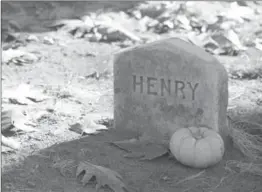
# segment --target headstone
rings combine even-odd
[[[169,139],[172,134],[179,128],[183,127],[204,125],[217,131],[224,137],[228,134],[226,122],[227,118],[228,92],[228,77],[225,68],[211,55],[206,52],[202,49],[178,38],[172,38],[158,41],[133,48],[127,49],[116,54],[113,59],[114,65],[114,121],[116,129],[127,129],[135,131],[141,136],[145,134],[161,139]]]

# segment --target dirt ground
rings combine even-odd
[[[22,35],[30,34],[36,36],[38,41],[27,42],[17,49],[34,53],[40,58],[37,62],[20,66],[11,64],[2,66],[2,91],[15,88],[22,83],[26,83],[33,87],[42,91],[50,99],[27,105],[16,105],[3,101],[2,106],[9,109],[25,110],[28,116],[33,116],[51,108],[55,111],[38,119],[35,132],[11,135],[16,140],[22,144],[19,150],[2,153],[2,184],[1,188],[3,192],[22,192],[26,191],[49,192],[95,191],[94,185],[90,184],[83,186],[75,176],[76,167],[79,162],[86,161],[115,170],[123,177],[130,191],[145,192],[167,192],[171,191],[184,192],[258,192],[262,190],[262,177],[240,172],[236,169],[229,169],[227,165],[230,160],[245,160],[241,153],[235,149],[229,149],[226,153],[224,158],[219,164],[204,171],[183,166],[172,158],[165,156],[149,161],[141,161],[136,159],[124,158],[126,152],[116,148],[108,143],[124,137],[130,137],[130,133],[115,132],[110,126],[107,130],[95,135],[83,136],[69,130],[70,125],[79,122],[89,114],[113,113],[113,85],[112,66],[109,60],[112,53],[122,48],[117,44],[111,43],[92,42],[75,38],[60,31],[43,31],[44,21],[34,20],[36,12],[32,5],[22,8],[15,4],[2,5],[3,14],[2,26],[5,25],[3,21],[16,20],[19,25],[25,24],[21,27]],[[229,78],[229,113],[236,119],[243,119],[262,124],[262,78]],[[56,15],[47,22],[62,17],[69,18],[75,17],[74,13],[82,14],[96,10],[104,5],[92,3],[85,4],[86,10],[82,4],[74,4],[82,11],[72,11],[70,3],[59,6],[47,3],[38,3],[37,5],[43,12],[37,15],[51,15],[44,12],[48,6],[56,6],[51,9]],[[250,60],[246,60],[241,57],[217,56],[232,77],[237,70],[232,70],[236,65],[240,66],[240,71],[246,71],[241,66],[252,65]],[[27,21],[14,14],[10,14],[15,8],[22,9]],[[98,70],[102,75],[99,80],[86,77]],[[66,161],[63,168],[67,168],[66,173],[62,174],[57,163],[62,160]],[[117,5],[107,5],[121,9],[128,7],[127,3],[123,2]],[[47,45],[41,41],[47,37],[52,38],[55,42]],[[183,180],[193,175],[199,175],[191,180]],[[109,191],[109,189],[101,189],[101,191]],[[262,59],[262,53],[258,57]],[[104,71],[109,72],[104,75]]]

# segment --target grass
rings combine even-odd
[[[233,171],[234,168],[237,168],[239,171],[239,173],[250,173],[250,174],[262,177],[262,163],[257,163],[247,162],[231,160],[227,162],[226,167],[227,170]]]
[[[241,151],[246,157],[252,161],[257,161],[262,160],[262,135],[260,135],[262,132],[262,125],[258,127],[258,124],[254,124],[250,122],[248,122],[242,121],[244,122],[239,122],[233,123],[233,124],[230,128],[231,137],[232,137],[235,147]]]
[[[236,122],[229,124],[230,134],[231,138],[233,139],[234,145],[238,150],[240,150],[247,159],[246,161],[228,160],[226,163],[225,170],[229,171],[231,174],[221,178],[219,183],[214,187],[210,187],[210,189],[214,190],[220,187],[225,180],[231,175],[237,173],[237,175],[246,173],[262,177],[262,134],[261,136],[262,130],[262,125],[255,124],[250,122]],[[173,186],[176,186],[186,182],[193,181],[197,181],[200,183],[209,183],[211,178],[205,176],[205,170],[198,173],[187,177],[173,184]],[[187,191],[192,190],[191,189],[185,190]]]
[[[238,79],[253,79],[262,78],[262,58],[258,58],[260,59],[253,59],[248,62],[243,62],[237,63],[229,67],[228,71],[231,78]]]
[[[246,157],[247,161],[248,162],[231,160],[227,162],[227,166],[226,166],[229,170],[232,168],[238,168],[241,174],[245,172],[248,173],[262,177],[262,133],[262,125],[260,125],[253,123],[245,121],[242,122],[238,122],[232,123],[229,127],[230,131],[230,135],[233,141],[235,147],[242,152],[242,154]]]

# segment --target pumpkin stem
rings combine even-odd
[[[195,122],[194,123],[197,128],[199,128],[203,117],[203,110],[202,109],[198,109],[195,115],[195,120],[194,118]]]

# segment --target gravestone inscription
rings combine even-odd
[[[195,98],[195,92],[197,87],[199,83],[194,83],[192,86],[192,82],[184,82],[179,80],[175,80],[173,81],[170,79],[165,80],[164,78],[158,79],[154,77],[146,77],[133,75],[133,90],[134,92],[138,91],[141,93],[146,93],[149,95],[171,96],[172,95],[176,97],[181,97],[182,99],[186,99],[186,96],[184,90],[185,89],[190,89],[191,91],[189,95],[187,95],[187,97],[192,98],[193,101]],[[157,89],[158,90],[160,91],[158,93]],[[144,82],[145,80],[145,84],[144,86]]]
[[[202,49],[178,38],[169,38],[133,48],[127,49],[116,54],[113,59],[114,65],[114,121],[116,129],[127,129],[137,131],[139,135],[146,134],[161,139],[169,139],[176,129],[183,127],[203,125],[217,131],[223,136],[227,136],[226,115],[228,100],[228,77],[225,68],[211,55],[206,52]]]

